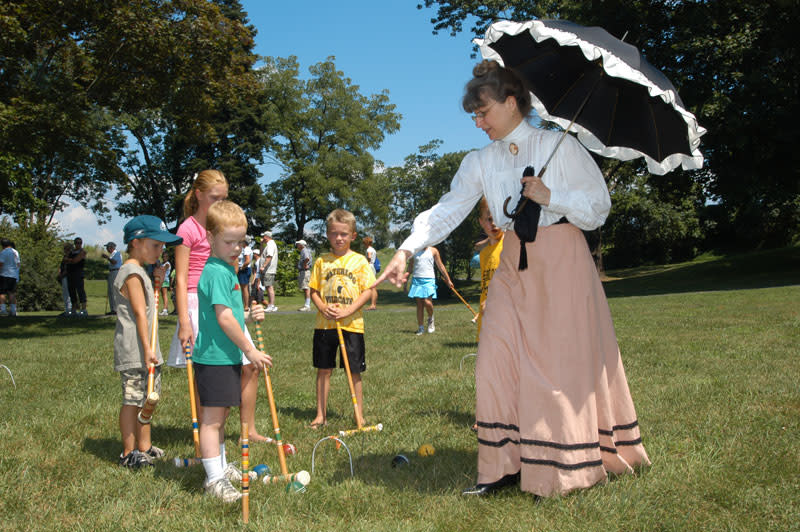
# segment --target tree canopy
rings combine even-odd
[[[800,3],[792,0],[767,0],[761,3],[744,0],[608,0],[601,2],[590,0],[482,0],[426,0],[417,7],[436,8],[431,21],[434,33],[447,30],[452,36],[464,31],[479,37],[495,19],[563,18],[580,24],[601,26],[639,48],[651,63],[661,69],[674,84],[687,107],[709,131],[701,145],[707,164],[703,170],[690,172],[689,179],[667,178],[682,183],[687,194],[700,190],[705,202],[717,205],[714,223],[708,225],[707,244],[746,248],[761,245],[785,245],[800,233],[800,155],[794,146],[800,138],[800,124],[786,118],[799,115],[798,44],[792,32],[800,17]],[[656,194],[651,199],[660,202],[666,199]],[[652,191],[662,188],[654,183]]]

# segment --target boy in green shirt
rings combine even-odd
[[[241,208],[231,201],[218,201],[210,207],[207,215],[206,226],[211,253],[198,282],[198,334],[193,358],[199,398],[203,407],[200,422],[200,450],[207,477],[203,485],[206,493],[230,503],[241,498],[241,493],[231,485],[231,480],[241,480],[241,472],[225,460],[224,427],[231,406],[239,406],[241,401],[241,382],[242,352],[258,370],[272,365],[271,357],[255,348],[246,338],[244,332],[245,320],[263,320],[264,314],[261,305],[253,305],[248,313],[244,311],[240,287],[234,267],[244,244],[247,228],[247,220]]]

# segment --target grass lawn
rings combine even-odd
[[[202,496],[203,468],[177,469],[168,460],[147,471],[131,472],[115,465],[121,447],[118,428],[119,379],[112,369],[113,319],[63,320],[50,313],[23,314],[14,320],[0,317],[0,363],[10,367],[17,384],[0,367],[0,530],[354,530],[707,531],[800,530],[800,357],[800,247],[733,257],[709,257],[687,264],[608,272],[607,292],[645,445],[654,465],[635,476],[618,477],[604,485],[541,501],[511,488],[490,499],[464,499],[459,491],[476,480],[476,440],[469,428],[474,412],[474,359],[463,356],[476,350],[471,314],[452,297],[436,306],[437,333],[416,337],[414,307],[401,292],[382,288],[377,311],[367,313],[367,371],[364,375],[365,411],[369,423],[383,422],[385,431],[348,437],[355,474],[351,479],[347,452],[328,440],[317,446],[312,480],[305,494],[286,494],[282,486],[251,485],[249,526],[241,525],[241,508]],[[355,425],[345,376],[339,371],[332,380],[328,430],[313,431],[305,427],[314,415],[314,380],[310,349],[314,315],[295,312],[301,300],[279,297],[280,313],[268,315],[263,329],[276,364],[272,376],[282,434],[299,452],[288,460],[290,471],[312,470],[312,450],[320,438]],[[172,457],[189,457],[193,452],[185,371],[168,368],[164,370],[162,400],[154,417],[153,440]],[[251,443],[251,464],[265,463],[279,471],[275,447]],[[104,282],[89,282],[89,314],[103,314],[105,302]],[[238,413],[234,411],[227,427],[229,460],[237,460]],[[268,402],[262,385],[257,415],[260,432],[271,433]],[[175,316],[161,319],[160,340],[166,351],[175,326]],[[477,302],[475,283],[461,282],[458,289],[472,302]],[[410,467],[393,469],[390,461],[399,452],[409,457]],[[436,455],[421,459],[415,451],[424,442],[435,446]]]

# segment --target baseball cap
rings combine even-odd
[[[295,245],[301,245],[305,247],[307,247],[307,242],[304,240],[299,240],[295,242]]]
[[[182,243],[183,238],[168,232],[164,223],[160,218],[150,215],[140,215],[130,220],[124,227],[124,241],[126,244],[135,239],[148,238],[158,241],[163,242],[168,245],[176,245]]]
[[[270,231],[266,231],[262,232],[261,236],[266,236],[271,238],[272,236],[272,232]]]
[[[111,247],[117,248],[115,247],[117,247],[115,243],[113,241],[109,241],[105,246],[106,248]]]

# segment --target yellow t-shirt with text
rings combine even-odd
[[[313,266],[310,278],[309,287],[319,293],[321,298],[329,305],[338,303],[343,306],[348,306],[356,300],[362,292],[370,287],[375,281],[374,273],[367,260],[362,254],[351,251],[342,257],[338,257],[332,253],[328,252],[317,258]],[[340,322],[341,328],[351,332],[364,333],[364,326],[362,310],[360,309],[354,314]],[[326,319],[318,310],[315,329],[336,329],[336,322]]]

